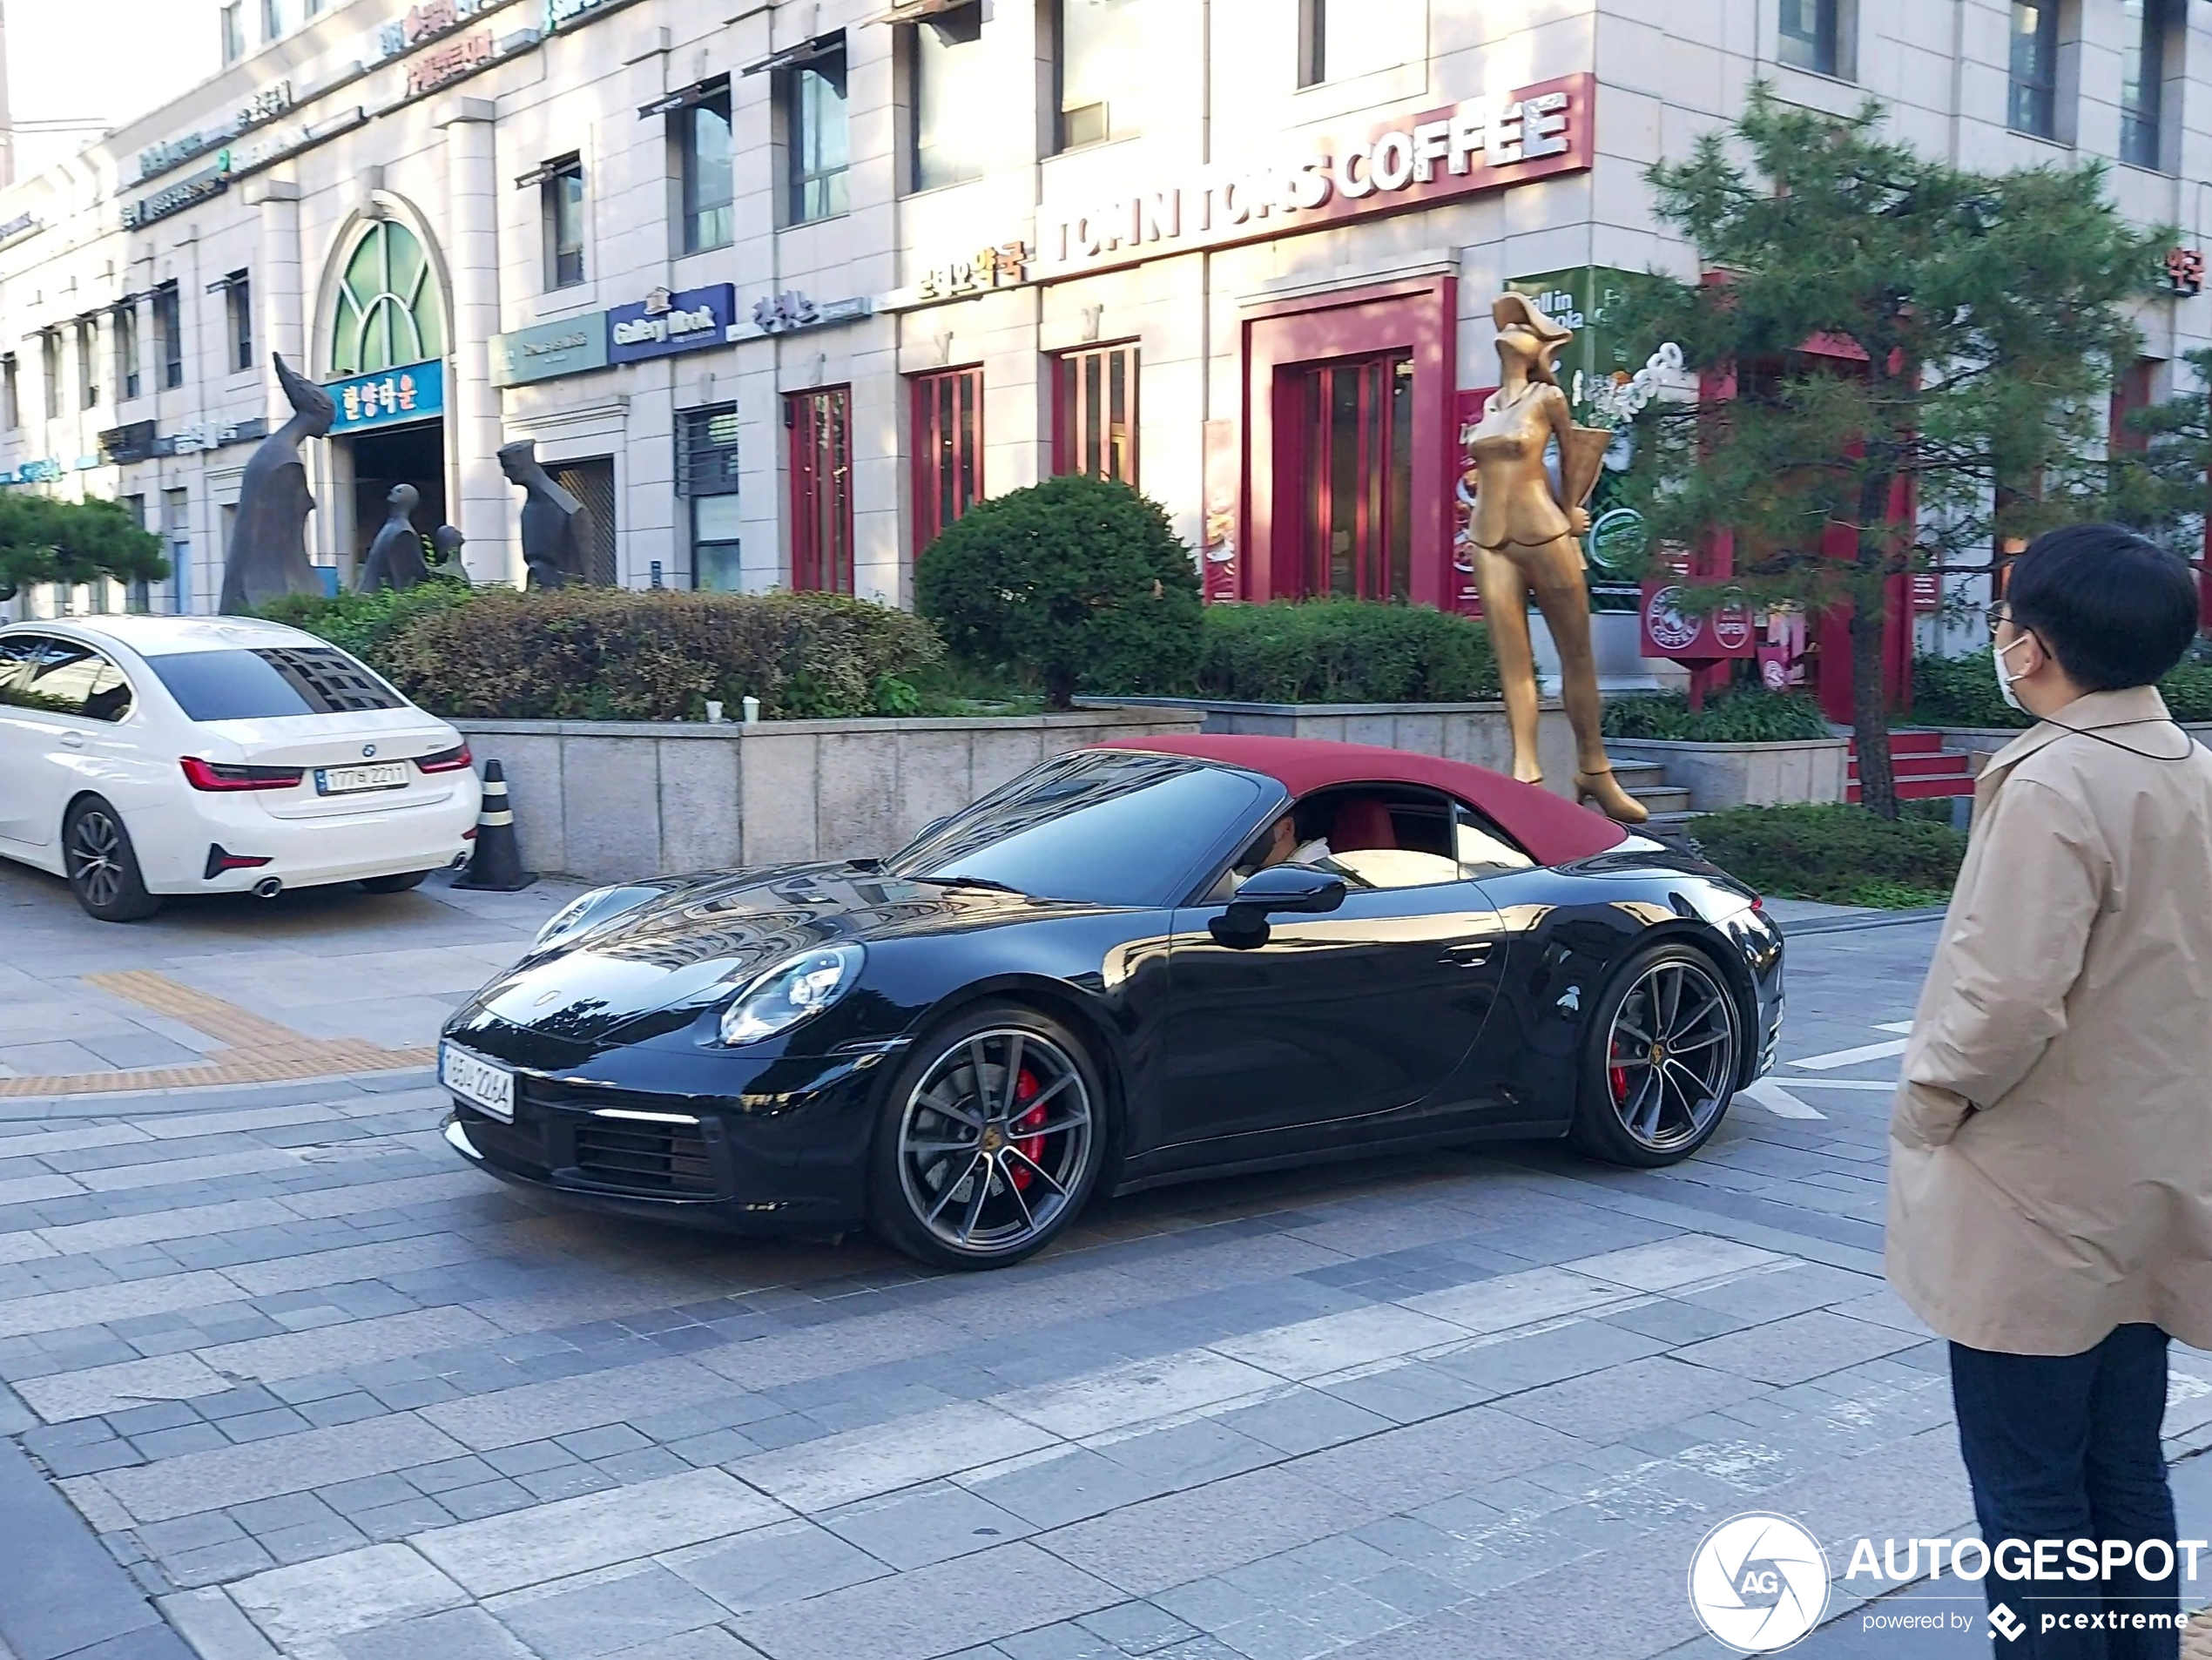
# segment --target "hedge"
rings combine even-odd
[[[387,610],[370,611],[366,600],[287,601],[268,613],[354,650],[414,700],[439,714],[464,719],[669,720],[702,719],[707,700],[721,701],[734,719],[745,695],[759,697],[765,718],[834,718],[915,712],[921,704],[915,685],[941,669],[944,648],[929,624],[904,611],[842,597],[811,594],[747,595],[574,587],[536,593],[494,588],[428,600],[396,619],[389,611],[408,609],[380,597]]]
[[[1887,821],[1858,806],[1800,804],[1734,808],[1698,817],[1689,830],[1708,858],[1763,894],[1850,905],[1909,908],[1946,902],[1963,859],[1967,838],[1949,825],[1912,816]]]
[[[1501,694],[1487,632],[1480,622],[1426,608],[1334,599],[1206,607],[1197,639],[1196,665],[1155,663],[1149,672],[1098,690],[1103,692],[1197,696],[1217,700],[1283,704],[1319,704],[1489,701]]]
[[[1632,695],[1608,701],[1603,711],[1603,732],[1607,737],[1710,743],[1756,743],[1827,739],[1835,735],[1817,705],[1804,695],[1744,689],[1715,695],[1703,710],[1693,710],[1685,693],[1666,692]]]
[[[2020,729],[2033,724],[2033,718],[2006,705],[1998,688],[1989,649],[1959,658],[1922,656],[1914,659],[1912,723],[1916,725]],[[2158,685],[2175,720],[2212,723],[2212,664],[2186,660],[2161,680]]]

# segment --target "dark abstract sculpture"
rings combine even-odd
[[[521,517],[522,546],[528,573],[527,586],[532,589],[556,588],[587,578],[584,509],[576,496],[556,482],[536,460],[535,441],[524,440],[506,444],[497,453],[503,475],[527,493]]]
[[[307,556],[305,523],[315,506],[299,448],[304,439],[327,436],[337,415],[334,402],[324,388],[294,373],[279,354],[273,359],[277,375],[295,414],[261,444],[244,469],[226,560],[219,610],[226,613],[246,613],[286,593],[320,593],[324,590]]]
[[[411,515],[420,503],[420,492],[413,486],[403,482],[395,485],[388,495],[388,517],[371,544],[357,584],[357,592],[372,593],[383,589],[407,590],[426,580],[429,574],[421,535],[412,524]]]
[[[462,553],[466,539],[462,531],[451,524],[442,524],[433,533],[430,563],[438,576],[451,580],[466,583],[469,579]]]

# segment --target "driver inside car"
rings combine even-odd
[[[1259,870],[1284,864],[1318,865],[1330,858],[1332,850],[1327,838],[1317,836],[1300,842],[1294,813],[1285,813],[1273,822],[1265,836],[1256,841],[1229,873],[1229,885],[1231,893]]]

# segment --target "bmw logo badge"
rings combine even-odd
[[[362,745],[361,753],[364,759],[373,758],[376,752],[376,746],[373,743]]]

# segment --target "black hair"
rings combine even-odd
[[[2116,690],[2155,683],[2181,660],[2198,632],[2199,601],[2195,582],[2186,563],[2121,526],[2088,523],[2051,531],[2037,538],[2014,562],[2004,596],[2015,626],[2035,632],[2072,681],[2087,691]]]

